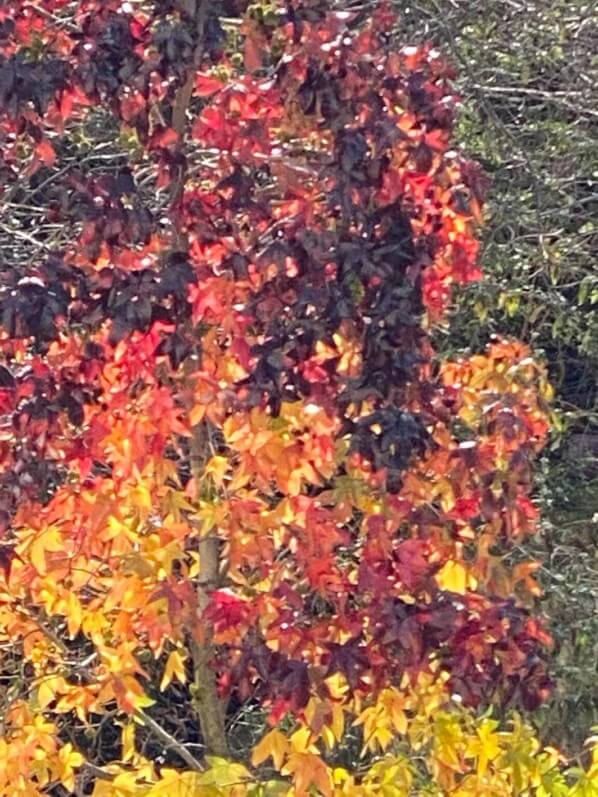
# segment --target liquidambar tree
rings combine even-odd
[[[596,795],[598,767],[573,772],[505,707],[533,709],[550,691],[545,662],[551,639],[533,610],[536,563],[512,560],[515,546],[536,528],[530,465],[547,437],[547,381],[524,347],[502,340],[473,358],[440,364],[429,336],[449,306],[452,286],[480,278],[474,227],[481,220],[484,177],[451,147],[455,100],[443,57],[429,48],[398,47],[395,20],[384,5],[338,11],[326,2],[259,3],[246,9],[217,1],[7,0],[0,8],[0,121],[2,201],[6,209],[29,206],[41,223],[14,232],[40,249],[28,262],[4,262],[0,300],[0,483],[2,566],[0,577],[0,795],[255,795]],[[99,132],[109,144],[109,159],[93,160]],[[63,231],[55,247],[47,229]]]

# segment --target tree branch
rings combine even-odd
[[[165,747],[172,750],[177,753],[182,760],[193,770],[199,772],[205,771],[205,768],[200,761],[193,756],[186,747],[177,740],[153,719],[141,709],[137,709],[135,715],[139,721],[149,729],[157,739],[164,743]]]
[[[188,15],[194,19],[197,39],[192,63],[185,81],[177,92],[172,112],[171,124],[172,128],[178,135],[178,149],[182,152],[185,144],[184,137],[187,118],[187,113],[193,92],[197,70],[201,66],[204,50],[204,35],[208,4],[208,0],[185,0],[184,9]],[[175,209],[183,194],[187,173],[186,164],[184,159],[178,167],[178,172],[173,180],[170,195],[170,208]],[[188,247],[187,237],[177,229],[175,233],[175,244],[173,248],[180,251],[186,251]]]

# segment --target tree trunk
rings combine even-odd
[[[194,678],[192,690],[193,703],[198,716],[206,754],[227,757],[228,749],[225,727],[226,704],[218,695],[216,674],[212,666],[214,657],[213,628],[205,622],[198,636],[191,635],[190,648],[193,665]],[[209,602],[209,593],[218,586],[221,577],[220,556],[220,543],[217,537],[212,535],[200,539],[199,546],[200,570],[198,580],[198,622],[203,623],[202,616]],[[194,429],[191,445],[191,466],[193,477],[197,486],[203,474],[203,467],[206,457],[207,441],[204,434],[205,428],[202,424]]]

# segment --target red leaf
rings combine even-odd
[[[202,97],[210,96],[223,88],[223,83],[216,78],[209,75],[202,74],[198,74],[196,78],[195,87],[196,91],[195,92],[197,96]]]
[[[56,160],[56,153],[52,145],[48,140],[44,138],[35,146],[35,153],[40,160],[47,166],[52,165]]]
[[[173,146],[179,140],[179,136],[173,128],[169,127],[160,127],[153,134],[149,142],[149,149],[154,150],[160,148],[167,149]]]
[[[134,94],[126,96],[121,102],[121,115],[124,121],[129,122],[139,115],[146,108],[146,100],[140,92],[135,92]]]

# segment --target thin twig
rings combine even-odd
[[[516,99],[517,95],[525,96],[549,102],[558,105],[579,115],[588,116],[594,118],[598,118],[598,111],[582,106],[568,102],[566,97],[571,97],[579,95],[583,96],[582,92],[567,92],[563,91],[559,92],[544,91],[530,88],[513,86],[490,86],[477,83],[473,83],[473,88],[487,94],[500,95]]]
[[[0,227],[1,230],[9,235],[20,239],[25,240],[40,249],[47,251],[52,251],[52,247],[45,242],[40,241],[24,231],[19,229],[15,229],[3,224]]]

